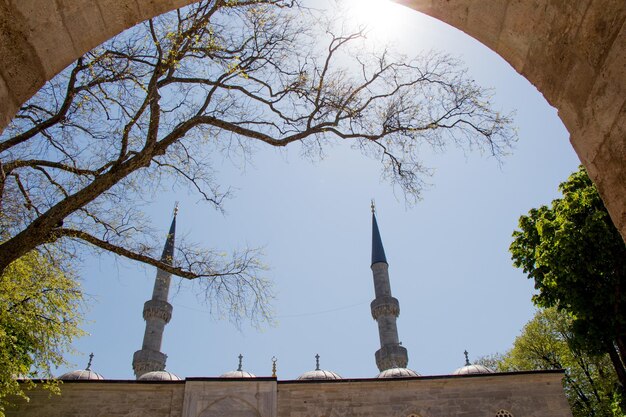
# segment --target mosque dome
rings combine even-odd
[[[177,381],[182,380],[178,376],[170,372],[164,370],[162,371],[154,371],[148,372],[140,376],[137,380],[140,381]]]
[[[468,352],[464,350],[465,358],[465,366],[459,368],[453,371],[452,375],[460,375],[481,374],[485,374],[494,373],[494,370],[482,365],[478,364],[471,364],[468,357]]]
[[[451,375],[461,375],[478,374],[482,374],[493,373],[495,372],[491,369],[482,365],[476,364],[470,364],[457,369]]]
[[[221,378],[256,378],[256,375],[246,371],[241,371],[238,370],[234,371],[230,371],[219,376]]]
[[[306,372],[298,376],[297,380],[333,380],[342,379],[342,377],[336,373],[331,371],[325,370],[321,370],[319,366],[319,359],[320,357],[317,353],[315,357],[316,359],[316,369],[311,371]]]
[[[91,365],[94,356],[92,352],[89,356],[88,364],[86,368],[82,370],[77,370],[65,373],[66,374],[61,375],[58,379],[65,381],[74,380],[103,380],[104,378],[103,376],[91,370]]]
[[[297,380],[331,380],[342,379],[342,377],[336,373],[331,371],[317,369],[310,371],[306,372],[298,376]]]
[[[220,374],[220,378],[256,378],[256,375],[253,374],[249,372],[242,370],[242,361],[243,357],[241,354],[238,356],[239,360],[239,364],[237,370],[228,372],[221,375]]]
[[[83,370],[77,370],[65,373],[66,374],[61,375],[58,379],[66,381],[73,380],[104,380],[103,376],[89,369]]]
[[[395,367],[397,368],[391,368],[383,371],[378,374],[375,378],[399,378],[412,377],[416,377],[421,376],[416,372],[407,368],[401,368]]]

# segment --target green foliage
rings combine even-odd
[[[544,206],[530,211],[528,215],[520,218],[518,231],[513,232],[514,239],[510,249],[515,266],[523,269],[535,282],[535,288],[540,292],[532,298],[536,305],[543,307],[556,307],[569,313],[572,317],[573,343],[591,353],[609,353],[622,384],[625,385],[624,363],[626,352],[625,336],[626,332],[626,245],[612,222],[596,189],[584,169],[580,168],[558,187],[564,196],[553,201],[550,207]]]
[[[71,274],[41,254],[34,251],[10,264],[0,276],[0,416],[4,416],[4,408],[16,397],[28,398],[24,390],[32,389],[36,384],[30,379],[52,378],[51,369],[65,363],[62,355],[70,349],[71,340],[85,333],[78,327],[81,321],[82,294],[76,281]],[[44,387],[56,392],[57,388],[54,380],[42,383]],[[25,378],[21,385],[15,378]]]
[[[620,391],[617,386],[617,377],[607,354],[599,355],[588,354],[576,348],[573,342],[572,324],[573,320],[568,314],[555,308],[539,309],[533,319],[527,323],[509,351],[502,355],[492,355],[478,361],[502,372],[511,371],[565,369],[564,386],[565,393],[571,407],[574,417],[596,416],[601,417],[615,417],[622,416],[619,405]]]

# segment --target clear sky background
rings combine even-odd
[[[390,3],[375,11],[378,20],[372,30],[372,38],[387,38],[409,56],[425,49],[438,49],[462,58],[472,75],[481,85],[494,88],[496,108],[517,112],[514,123],[519,130],[519,143],[502,165],[490,157],[449,147],[445,152],[424,151],[423,162],[435,171],[420,203],[407,208],[402,193],[380,179],[380,164],[341,144],[328,149],[326,159],[313,163],[301,157],[298,145],[285,150],[259,147],[248,164],[224,160],[220,168],[219,181],[236,189],[235,197],[226,202],[227,215],[222,215],[187,192],[160,191],[146,210],[165,239],[175,201],[180,201],[177,235],[225,251],[247,246],[264,247],[265,261],[271,268],[265,275],[274,281],[277,298],[273,303],[277,325],[258,330],[245,324],[239,329],[224,319],[213,316],[189,283],[172,278],[173,318],[165,330],[162,351],[168,355],[167,369],[182,377],[200,376],[213,377],[237,368],[237,354],[244,354],[244,369],[260,376],[271,376],[271,357],[278,357],[278,379],[294,379],[300,374],[314,368],[316,352],[321,355],[321,366],[348,378],[374,377],[378,373],[373,354],[379,347],[377,328],[368,308],[374,294],[370,265],[371,237],[370,198],[375,198],[379,225],[387,257],[393,295],[400,300],[401,312],[398,322],[399,337],[409,354],[409,367],[423,375],[448,374],[464,363],[463,350],[470,351],[470,359],[507,350],[535,310],[530,300],[534,285],[512,266],[508,249],[519,215],[558,196],[557,187],[580,164],[557,113],[531,84],[500,57],[464,33],[417,12]],[[58,374],[85,366],[89,352],[95,353],[92,369],[109,379],[134,379],[131,363],[133,353],[141,348],[144,326],[142,305],[151,295],[156,270],[108,255],[87,257],[81,271],[84,291],[89,295],[86,330],[91,334],[75,342],[76,354],[70,356],[72,366],[58,370]],[[361,10],[367,1],[358,1]]]

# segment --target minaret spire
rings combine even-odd
[[[151,300],[147,301],[144,305],[143,314],[146,326],[141,350],[136,351],[133,357],[133,370],[137,378],[148,372],[165,370],[167,355],[160,351],[163,333],[165,326],[170,321],[172,313],[172,305],[167,302],[171,277],[170,273],[157,269],[156,277]],[[178,211],[178,202],[174,209],[173,217],[160,260],[168,265],[172,265],[174,252],[176,224],[176,219]]]
[[[396,298],[392,297],[388,272],[388,265],[377,222],[374,202],[372,199],[372,252],[371,267],[373,274],[375,297],[371,304],[371,312],[373,317],[378,323],[380,343],[381,348],[375,353],[376,363],[380,371],[398,367],[406,369],[408,362],[408,353],[399,341],[396,320],[400,312],[399,302]]]
[[[376,263],[381,262],[387,263],[387,261],[378,226],[375,214],[375,204],[373,199],[371,203],[372,217],[372,256],[371,263],[372,265]]]

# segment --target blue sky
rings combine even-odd
[[[221,163],[219,181],[236,189],[235,197],[226,203],[226,216],[217,212],[186,191],[159,190],[146,210],[165,239],[175,201],[180,201],[177,234],[209,247],[231,250],[240,246],[264,247],[264,260],[271,268],[265,275],[273,280],[277,296],[274,305],[277,325],[257,330],[245,324],[239,330],[226,320],[211,315],[190,284],[174,278],[172,291],[173,317],[165,332],[162,351],[168,355],[167,369],[182,377],[216,376],[236,368],[238,353],[244,354],[244,369],[263,377],[271,374],[271,357],[278,357],[278,379],[292,379],[314,367],[316,352],[321,355],[321,367],[351,378],[376,376],[374,353],[379,347],[377,329],[368,309],[374,293],[370,268],[371,228],[370,198],[376,199],[378,221],[389,264],[392,293],[400,301],[399,336],[409,354],[409,367],[424,375],[447,374],[463,364],[463,350],[468,349],[471,359],[508,349],[526,321],[533,316],[532,283],[511,265],[508,246],[520,215],[557,197],[557,187],[579,164],[557,113],[534,87],[493,52],[454,28],[401,6],[389,5],[400,10],[372,32],[373,39],[383,34],[407,55],[434,48],[461,57],[478,83],[495,89],[495,105],[505,111],[515,110],[519,139],[512,154],[500,164],[490,157],[449,147],[444,153],[424,150],[423,161],[434,173],[420,203],[407,208],[401,191],[381,181],[379,163],[340,143],[327,149],[325,159],[313,163],[301,157],[298,145],[285,150],[257,147],[251,162],[244,164],[226,160]],[[85,366],[89,352],[95,353],[93,369],[110,379],[133,379],[131,363],[133,352],[141,348],[144,326],[142,305],[151,295],[155,270],[107,255],[87,257],[80,272],[89,301],[86,330],[91,334],[75,342],[77,353],[69,358],[73,365],[56,373]]]

